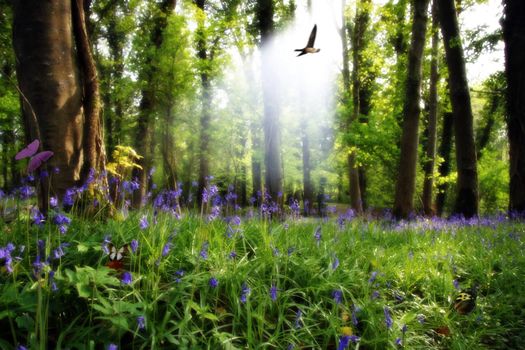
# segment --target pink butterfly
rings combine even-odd
[[[45,151],[35,154],[38,150],[40,143],[38,139],[36,139],[26,147],[16,154],[15,159],[18,160],[29,157],[32,157],[29,162],[27,169],[28,172],[32,172],[37,169],[50,158],[52,157],[54,153],[50,151]]]

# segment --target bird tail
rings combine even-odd
[[[303,51],[303,49],[296,49],[293,51]]]

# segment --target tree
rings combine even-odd
[[[425,42],[427,19],[427,11],[429,0],[414,0],[412,33],[408,65],[408,72],[405,89],[405,100],[403,110],[403,127],[401,143],[401,152],[400,156],[398,177],[396,187],[393,214],[399,218],[405,218],[409,216],[413,210],[413,199],[415,187],[417,160],[419,119],[420,109],[422,57]]]
[[[61,200],[66,190],[83,182],[88,174],[90,167],[101,172],[104,166],[104,154],[98,109],[98,81],[88,41],[82,1],[63,1],[45,2],[37,0],[14,1],[13,41],[17,64],[16,68],[22,103],[23,122],[27,140],[40,139],[42,148],[55,153],[49,164],[48,169],[58,168],[58,172],[52,176],[44,177],[39,190],[39,206],[43,212],[47,212],[49,191]]]
[[[282,176],[280,146],[279,113],[277,92],[273,82],[275,78],[271,68],[273,63],[268,51],[272,34],[274,30],[274,7],[273,0],[258,0],[257,5],[257,25],[260,36],[261,60],[261,66],[263,93],[264,109],[263,122],[264,144],[265,185],[266,189],[272,200],[277,201],[280,194],[282,194]]]
[[[147,52],[140,77],[143,84],[139,109],[139,117],[137,122],[137,126],[135,144],[135,148],[142,157],[139,162],[140,168],[134,168],[131,176],[139,182],[139,189],[134,192],[133,197],[133,207],[141,207],[148,188],[148,175],[152,166],[153,158],[152,150],[153,134],[153,118],[156,108],[155,62],[157,50],[161,47],[163,40],[163,33],[167,25],[167,18],[173,11],[176,5],[176,0],[163,0],[158,6],[152,19],[152,26],[149,39],[153,49]]]
[[[525,2],[518,0],[503,0],[504,7],[503,34],[505,45],[505,71],[507,79],[507,88],[506,92],[507,104],[507,126],[508,130],[510,163],[509,208],[510,211],[525,212],[525,89],[524,85],[525,79],[525,28],[523,24],[525,20]]]
[[[457,193],[454,212],[469,218],[478,214],[478,187],[477,164],[473,126],[473,117],[467,78],[466,74],[464,54],[462,46],[454,0],[438,0],[438,8],[439,20],[444,42],[447,65],[449,74],[448,78],[449,90],[453,116],[456,147],[456,160],[458,176],[457,183]]]
[[[432,38],[431,59],[430,76],[429,99],[429,106],[427,126],[427,137],[424,168],[424,180],[422,200],[423,202],[423,208],[425,215],[430,216],[434,214],[432,203],[434,166],[435,162],[437,124],[438,104],[438,93],[437,91],[439,76],[438,70],[439,38],[437,8],[437,0],[433,0],[432,5]]]

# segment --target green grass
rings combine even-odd
[[[54,224],[48,223],[39,228],[21,214],[16,221],[1,226],[0,248],[14,243],[12,273],[3,268],[0,275],[0,348],[11,349],[20,344],[32,349],[105,349],[112,343],[124,349],[285,349],[292,344],[295,349],[337,349],[341,336],[350,330],[361,339],[348,348],[371,349],[402,348],[395,343],[398,338],[406,349],[522,349],[525,339],[525,297],[521,291],[525,285],[524,224],[508,221],[491,225],[419,222],[399,227],[379,221],[352,220],[341,229],[334,218],[326,220],[304,219],[279,222],[247,218],[228,235],[228,225],[221,219],[208,222],[187,212],[180,221],[167,214],[159,214],[154,225],[152,212],[142,211],[124,220],[94,221],[74,217],[66,234],[61,235]],[[138,239],[139,249],[127,258],[124,269],[133,275],[131,286],[120,282],[122,272],[105,267],[109,257],[102,250],[103,238],[108,235],[116,246]],[[459,315],[452,306],[456,294],[454,279],[464,288],[478,284],[477,306],[469,315]],[[45,261],[61,243],[69,243],[60,259],[51,258],[36,277],[33,272],[38,239],[46,242],[40,261]],[[390,310],[394,324],[388,329],[385,322],[384,307]],[[141,216],[146,214],[151,225],[142,231],[139,227]],[[243,284],[251,290],[245,303],[240,302]],[[274,302],[269,294],[272,284],[278,288],[277,298]],[[342,291],[342,301],[337,304],[333,297],[334,290]],[[146,328],[140,331],[137,321],[138,316],[144,316]],[[319,243],[314,237],[317,227],[322,227]],[[208,283],[213,276],[219,283],[215,289]],[[170,242],[171,250],[163,257],[163,247]],[[199,253],[207,244],[207,259]],[[334,269],[333,264],[337,257],[340,265]],[[357,326],[352,321],[352,316],[357,317]]]

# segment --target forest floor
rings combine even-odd
[[[200,215],[152,208],[136,212],[124,212],[112,219],[90,218],[54,210],[45,222],[26,209],[19,211],[13,222],[0,224],[0,265],[0,348],[151,349],[380,349],[395,348],[418,349],[520,349],[525,342],[525,295],[520,292],[525,284],[524,223],[501,216],[471,220],[418,219],[410,222],[355,218],[338,205],[336,212],[341,214],[305,220],[291,216],[281,221],[272,221],[258,215],[251,217]]]

